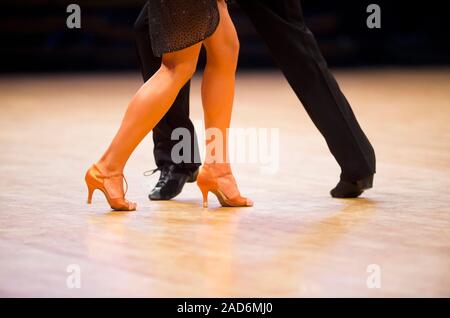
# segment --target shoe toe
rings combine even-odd
[[[161,200],[162,198],[161,199],[161,194],[159,189],[155,189],[151,191],[148,197],[149,197],[150,200]]]
[[[180,194],[182,190],[186,180],[170,179],[172,180],[168,180],[165,184],[160,187],[155,187],[151,192],[149,195],[149,199],[152,200],[170,200]]]

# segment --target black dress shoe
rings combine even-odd
[[[360,196],[365,190],[372,188],[373,184],[373,180],[374,176],[372,175],[370,176],[355,182],[349,182],[341,179],[334,189],[331,190],[330,193],[333,198],[356,198]]]
[[[161,171],[160,177],[157,183],[153,189],[148,196],[150,200],[169,200],[175,197],[180,194],[186,182],[190,183],[195,182],[198,174],[198,169],[193,172],[188,171],[179,169],[174,165],[167,165],[145,173],[146,176],[153,174],[157,171]]]

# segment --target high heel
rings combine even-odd
[[[247,198],[241,196],[238,189],[234,178],[228,165],[226,164],[213,164],[209,165],[205,164],[202,167],[197,178],[197,184],[203,196],[203,207],[208,207],[208,193],[211,192],[216,196],[223,208],[224,207],[249,207],[253,206],[253,201]]]
[[[119,174],[106,176],[102,174],[98,167],[94,164],[87,172],[85,178],[86,183],[88,188],[88,196],[87,203],[90,204],[92,203],[92,198],[94,190],[98,190],[102,191],[112,209],[116,211],[132,211],[136,210],[136,204],[125,199],[125,195],[128,189],[128,185],[126,180],[123,174]],[[124,196],[120,198],[112,198],[105,187],[104,180],[113,178],[115,177],[122,177],[126,184],[126,188]]]
[[[95,189],[94,187],[90,187],[88,184],[88,195],[87,204],[91,204],[92,202],[93,193]]]
[[[210,190],[209,187],[200,185],[197,181],[197,184],[199,187],[202,194],[203,200],[203,207],[206,208],[208,207],[208,194]]]

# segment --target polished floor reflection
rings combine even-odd
[[[376,71],[337,72],[337,76],[354,107],[355,112],[377,151],[379,165],[374,188],[362,198],[353,200],[334,200],[327,194],[338,179],[339,172],[323,141],[285,81],[279,73],[243,74],[239,76],[233,123],[236,127],[280,128],[279,167],[277,174],[262,175],[259,164],[235,164],[234,169],[242,191],[256,201],[254,207],[245,209],[221,208],[216,200],[210,200],[210,209],[201,208],[201,194],[194,184],[189,184],[178,198],[170,202],[148,202],[146,195],[158,176],[146,178],[141,173],[154,167],[150,137],[145,141],[131,159],[126,172],[130,186],[129,197],[139,202],[139,211],[130,213],[111,212],[99,193],[95,193],[93,206],[86,205],[86,191],[83,181],[84,173],[91,161],[99,156],[114,133],[129,98],[140,83],[138,75],[17,76],[0,78],[0,200],[0,296],[199,296],[369,296],[450,296],[450,127],[450,70],[386,70]],[[80,268],[81,288],[67,288],[68,268],[72,263]],[[198,120],[202,118],[198,79],[193,84],[192,117]],[[379,278],[380,288],[368,288],[374,277]]]

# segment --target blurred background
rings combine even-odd
[[[2,0],[0,14],[0,25],[1,49],[0,72],[34,72],[132,70],[138,68],[133,35],[133,24],[146,0],[79,0],[75,2],[81,7],[82,29],[67,29],[66,24],[66,7],[74,1],[54,0]],[[430,1],[418,4],[408,1],[375,1],[382,9],[382,29],[368,29],[366,25],[367,7],[372,2],[363,0],[356,1],[302,0],[305,17],[309,26],[315,35],[326,58],[331,66],[365,66],[396,65],[409,66],[450,64],[450,47],[447,34],[449,24],[443,1]],[[242,46],[240,68],[269,68],[274,67],[271,57],[249,21],[242,13],[237,5],[232,5],[231,11],[239,33]]]

